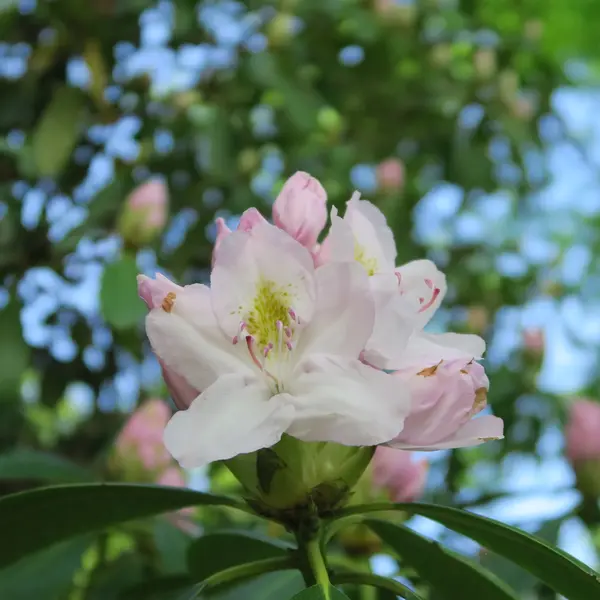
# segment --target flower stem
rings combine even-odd
[[[302,572],[307,588],[317,584],[322,587],[326,600],[330,599],[330,580],[321,545],[321,530],[320,529],[308,537],[297,535],[299,559],[302,565]]]

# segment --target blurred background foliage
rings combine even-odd
[[[591,0],[284,0],[280,1],[0,0],[0,494],[6,494],[42,484],[134,477],[107,466],[115,437],[132,409],[146,397],[166,397],[158,366],[145,341],[142,303],[137,297],[134,274],[162,272],[182,283],[207,280],[216,217],[223,216],[232,228],[242,210],[255,205],[266,214],[283,181],[296,170],[308,171],[323,183],[333,204],[341,208],[355,188],[383,209],[396,235],[399,263],[427,256],[448,274],[449,293],[433,327],[482,334],[489,348],[485,365],[491,380],[490,404],[506,425],[506,440],[474,449],[432,454],[426,499],[475,509],[544,536],[595,566],[600,539],[598,504],[579,491],[563,452],[562,430],[571,396],[598,397],[600,183],[597,176],[600,159],[597,26],[600,6]],[[89,600],[111,598],[155,576],[173,582],[185,569],[185,553],[194,531],[161,518],[92,539],[74,539],[0,573],[0,597]],[[128,194],[151,177],[165,182],[169,190],[168,223],[160,234],[143,239],[125,228]],[[415,528],[465,552],[475,554],[527,599],[555,598],[516,567],[423,520],[414,519]],[[224,511],[199,511],[194,527],[259,527]],[[188,474],[192,487],[234,491],[234,485],[217,465],[208,472]],[[282,600],[285,574],[263,577],[261,597]],[[374,562],[381,572],[395,572],[396,562],[379,554]],[[140,598],[172,598],[156,584]],[[247,589],[227,592],[222,598],[252,598]]]

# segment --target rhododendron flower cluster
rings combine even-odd
[[[349,446],[389,445],[400,448],[438,449],[473,445],[502,437],[502,420],[488,415],[472,419],[486,404],[488,381],[479,362],[486,344],[475,335],[425,333],[423,329],[441,303],[446,290],[445,277],[430,260],[418,260],[397,267],[394,236],[378,208],[355,193],[349,201],[343,218],[332,208],[330,230],[319,245],[326,222],[326,193],[320,183],[305,173],[297,173],[288,180],[274,204],[272,225],[254,208],[245,211],[235,232],[219,221],[209,285],[195,284],[181,287],[160,276],[155,279],[139,276],[139,290],[150,310],[145,323],[149,340],[163,367],[165,379],[179,408],[166,428],[164,438],[167,448],[183,467],[194,467],[273,446],[284,433],[305,442],[335,442]]]

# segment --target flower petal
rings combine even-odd
[[[404,420],[410,409],[410,400],[407,388],[398,387],[391,376],[367,366],[356,360],[344,360],[332,356],[316,355],[299,365],[297,376],[286,389],[296,410],[294,421],[287,433],[305,441],[331,441],[351,446],[374,445],[388,441],[397,435],[402,429]]]
[[[252,452],[262,448],[269,447],[278,442],[282,434],[288,427],[294,415],[294,408],[278,396],[269,399],[270,394],[268,388],[256,378],[233,375],[229,375],[220,378],[211,386],[195,399],[188,410],[177,412],[171,419],[164,432],[164,442],[169,451],[183,468],[196,468],[217,460],[225,460],[241,454]]]
[[[413,332],[413,321],[398,310],[398,304],[401,300],[398,294],[398,281],[394,273],[378,273],[369,278],[370,287],[375,303],[375,320],[372,333],[366,345],[363,357],[366,363],[380,369],[393,369],[402,364],[408,342]]]
[[[317,301],[315,313],[310,323],[302,332],[296,351],[296,356],[300,357],[309,353],[330,354],[357,359],[372,332],[374,320],[374,303],[370,292],[368,277],[360,265],[353,262],[345,263],[329,263],[319,268],[315,273],[317,289]]]
[[[449,438],[428,446],[416,446],[399,442],[390,442],[384,445],[394,448],[407,450],[426,451],[467,447],[479,445],[488,441],[503,439],[503,420],[490,414],[470,420],[461,427]]]
[[[183,290],[182,287],[172,282],[162,274],[157,273],[155,279],[150,278],[144,275],[138,275],[137,279],[138,287],[138,294],[150,310],[160,306],[167,293],[172,292],[177,293]]]
[[[423,259],[409,262],[397,268],[395,273],[398,275],[400,292],[404,300],[413,307],[415,313],[413,319],[416,328],[423,328],[431,318],[441,303],[446,293],[447,288],[445,275],[437,269],[436,265],[430,260]]]
[[[201,392],[189,384],[185,378],[166,366],[162,360],[158,359],[161,365],[162,373],[164,381],[167,386],[170,395],[176,407],[181,410],[188,408],[191,403]]]
[[[344,220],[349,223],[358,247],[363,251],[368,258],[374,259],[377,263],[376,273],[394,270],[397,253],[394,237],[383,213],[373,204],[366,200],[360,200],[360,194],[355,192],[347,204]]]
[[[477,335],[469,334],[446,333],[438,334],[414,333],[409,340],[402,358],[402,365],[395,365],[394,368],[403,368],[411,365],[428,366],[438,363],[442,360],[446,361],[460,359],[468,361],[472,359],[480,359],[485,351],[485,341]]]
[[[229,336],[236,336],[240,323],[253,309],[261,286],[272,285],[286,300],[303,322],[309,321],[313,314],[315,296],[314,267],[312,258],[308,250],[286,233],[265,222],[255,225],[250,232],[234,231],[222,241],[211,277],[212,305],[220,325]]]
[[[160,308],[153,309],[146,318],[146,330],[153,349],[165,365],[187,380],[190,385],[199,390],[207,389],[220,375],[238,372],[250,372],[249,361],[241,347],[235,346],[227,339],[218,325],[212,311],[210,299],[211,292],[206,286],[197,284],[184,288],[176,295],[170,313]]]

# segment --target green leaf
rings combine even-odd
[[[298,571],[290,571],[288,570],[264,575],[234,588],[228,589],[222,593],[206,595],[200,597],[212,600],[289,600],[295,597],[295,594],[305,587],[302,577]]]
[[[14,494],[0,498],[0,530],[2,534],[0,542],[0,566],[8,565],[29,554],[47,547],[54,543],[85,533],[101,530],[130,520],[144,518],[194,505],[236,507],[247,511],[246,506],[230,498],[179,488],[143,485],[110,483],[112,484],[90,484],[55,486]]]
[[[153,529],[155,546],[161,562],[161,571],[166,574],[172,574],[181,573],[186,570],[186,557],[192,540],[189,535],[183,531],[164,517],[160,517],[155,520]]]
[[[0,402],[13,397],[20,384],[23,373],[29,366],[30,360],[30,349],[23,338],[20,317],[20,304],[13,298],[11,302],[0,311],[0,363]]]
[[[269,558],[284,557],[291,546],[272,540],[268,540],[250,532],[222,532],[205,535],[194,541],[188,550],[188,570],[195,580],[201,581],[214,574],[229,568],[246,563]]]
[[[143,563],[140,555],[132,553],[125,553],[120,556],[106,565],[101,569],[95,572],[89,585],[85,600],[103,600],[119,598],[121,594],[125,594],[133,586],[140,583],[143,579]]]
[[[94,481],[94,474],[82,467],[60,456],[54,454],[28,449],[16,449],[0,456],[0,479],[7,480],[21,480],[30,479],[42,481],[67,483],[86,482]]]
[[[124,256],[119,260],[106,266],[101,282],[100,299],[101,312],[107,323],[117,329],[126,329],[132,327],[141,322],[147,310],[137,291],[137,280],[138,268],[134,259],[128,256]]]
[[[33,134],[32,144],[33,158],[39,177],[53,177],[59,175],[65,167],[76,144],[82,129],[81,119],[84,111],[84,97],[79,90],[65,86],[57,88],[49,104],[46,108]]]
[[[400,511],[410,514],[417,514],[431,519],[457,532],[469,537],[488,549],[508,558],[536,576],[550,587],[570,600],[588,600],[595,597],[600,597],[600,575],[570,555],[540,539],[516,528],[491,519],[453,508],[420,503],[406,504],[379,503],[367,505],[358,505],[340,511],[337,518],[364,513],[383,511]]]
[[[47,600],[61,600],[66,597],[71,587],[74,575],[81,567],[82,555],[94,539],[90,536],[73,538],[27,557],[8,567],[0,570],[0,598],[15,600],[29,600],[36,598]],[[3,529],[2,543],[4,546],[5,538]],[[20,529],[13,524],[15,530]]]
[[[304,590],[292,598],[295,600],[348,600],[348,596],[341,591],[331,586],[330,585],[329,590],[325,590],[323,586],[319,585],[316,585]]]
[[[368,519],[365,523],[388,545],[402,558],[402,564],[412,566],[424,581],[443,592],[443,597],[449,600],[463,600],[484,598],[488,600],[518,600],[517,596],[500,580],[477,564],[401,525],[397,525],[384,521]]]

